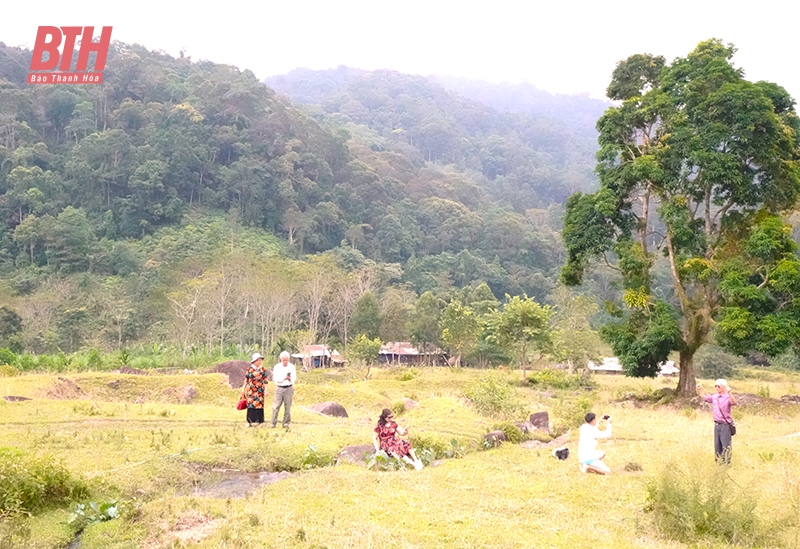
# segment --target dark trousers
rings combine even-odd
[[[714,436],[715,448],[715,456],[718,462],[726,463],[729,464],[731,460],[732,446],[732,437],[729,424],[725,423],[719,423],[715,422],[715,432]]]
[[[288,427],[291,421],[291,409],[293,393],[293,386],[286,387],[276,386],[275,390],[271,422],[272,426],[275,427],[278,421],[279,409],[283,403],[284,409],[282,425]]]
[[[264,423],[264,409],[262,408],[257,409],[248,407],[247,410],[247,424],[260,423]]]

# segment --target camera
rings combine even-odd
[[[609,415],[603,415],[602,418],[604,420],[606,420],[610,419],[611,416]]]

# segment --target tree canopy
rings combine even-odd
[[[800,190],[800,127],[793,100],[782,87],[771,83],[746,81],[743,72],[731,63],[735,48],[715,39],[700,43],[690,54],[666,65],[662,57],[635,55],[617,65],[607,95],[622,104],[609,108],[596,125],[600,133],[597,171],[602,187],[594,194],[577,193],[568,199],[563,236],[568,255],[561,279],[571,285],[582,283],[591,259],[602,257],[615,263],[625,285],[624,308],[614,312],[621,319],[603,331],[630,374],[655,375],[654,366],[674,350],[680,351],[680,394],[694,394],[693,355],[716,332],[719,342],[741,353],[753,347],[778,353],[797,340],[797,304],[787,296],[796,283],[797,256],[786,235],[790,234],[776,214],[795,206]],[[654,296],[652,270],[659,251],[668,260],[674,296]]]

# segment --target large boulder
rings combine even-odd
[[[216,365],[205,373],[222,373],[227,375],[229,385],[234,388],[241,388],[244,383],[244,377],[250,364],[249,362],[241,360],[233,360],[225,362]],[[267,376],[268,380],[272,381],[272,371],[267,368]]]
[[[334,417],[341,417],[345,418],[349,417],[347,411],[342,405],[335,402],[329,401],[312,406],[310,409],[323,415]]]
[[[547,411],[539,412],[530,415],[529,422],[536,429],[548,434],[550,433],[550,428],[549,415]]]
[[[375,452],[373,445],[356,445],[354,446],[350,446],[343,448],[337,456],[335,460],[337,464],[344,462],[356,464],[364,464]]]

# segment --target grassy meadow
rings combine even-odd
[[[291,430],[246,427],[244,412],[234,409],[240,391],[229,387],[223,374],[135,376],[104,372],[36,374],[0,378],[1,394],[33,398],[23,402],[0,401],[0,464],[16,460],[17,474],[35,477],[34,464],[55,463],[79,487],[78,496],[32,511],[13,509],[0,518],[0,547],[108,549],[197,547],[202,548],[565,548],[800,547],[798,512],[800,501],[800,420],[800,405],[780,403],[779,396],[800,393],[800,375],[747,369],[731,382],[734,392],[760,396],[733,410],[739,431],[733,442],[733,462],[730,468],[714,465],[711,412],[690,401],[673,400],[666,389],[675,387],[676,379],[635,380],[616,376],[593,376],[583,383],[530,385],[518,371],[435,368],[376,368],[365,382],[363,370],[320,370],[298,374]],[[410,425],[412,440],[440,463],[422,470],[372,470],[348,463],[330,464],[344,446],[371,443],[371,431],[383,407],[394,407],[400,425]],[[570,459],[558,462],[547,448],[527,448],[510,443],[490,448],[481,443],[483,434],[538,411],[549,411],[556,435],[569,432]],[[614,437],[599,443],[614,474],[608,477],[580,473],[577,462],[577,425],[587,409],[614,416]],[[208,489],[239,473],[287,471],[292,475],[239,498],[208,496]],[[118,503],[119,517],[73,518],[76,502]],[[327,418],[307,408],[324,401],[335,401],[346,407],[350,418]],[[190,385],[196,393],[190,400],[184,395]],[[412,409],[403,398],[418,402]],[[708,392],[714,382],[703,380]]]

